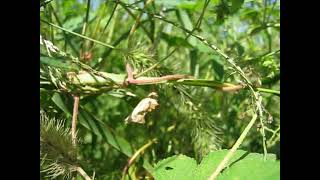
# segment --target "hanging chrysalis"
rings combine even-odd
[[[125,119],[125,123],[132,123],[130,122],[144,124],[145,122],[145,115],[149,112],[153,111],[159,105],[156,98],[158,97],[157,93],[153,92],[149,94],[147,98],[142,99],[139,103],[134,109],[130,116],[129,116]]]

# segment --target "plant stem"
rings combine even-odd
[[[81,167],[77,167],[76,170],[85,180],[92,180],[87,174]]]
[[[138,156],[139,155],[146,149],[150,146],[157,141],[157,138],[155,138],[153,139],[146,144],[144,145],[135,152],[134,155],[132,155],[128,161],[128,162],[124,168],[122,174],[122,180],[126,179],[125,178],[125,176],[129,168]]]
[[[73,108],[72,123],[71,131],[72,137],[72,141],[74,146],[78,145],[77,144],[77,139],[76,135],[77,129],[76,130],[77,124],[78,109],[79,107],[79,97],[78,95],[74,95],[74,103]]]
[[[79,104],[79,96],[75,95],[74,94],[74,99],[73,112],[72,119],[71,130],[72,142],[73,146],[77,147],[77,139],[76,135],[77,131],[76,127],[77,123],[78,110]],[[73,173],[72,178],[72,180],[75,180],[76,179],[76,175],[77,174]],[[79,168],[81,167],[76,167],[78,172],[78,168]],[[77,156],[77,154],[74,155]],[[75,158],[76,160],[76,157]]]
[[[255,88],[257,91],[266,93],[273,94],[279,96],[280,96],[280,91],[270,89],[262,88]]]
[[[214,180],[225,167],[235,152],[239,147],[247,135],[249,131],[255,122],[257,118],[257,116],[258,115],[254,114],[251,120],[238,139],[231,149],[228,153],[220,163],[218,166],[209,178],[208,180]]]

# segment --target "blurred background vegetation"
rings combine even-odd
[[[41,2],[42,6],[40,12],[41,24],[40,33],[43,38],[50,41],[62,51],[79,58],[81,62],[88,65],[97,71],[124,74],[125,70],[124,54],[128,49],[128,35],[137,18],[141,13],[141,18],[132,40],[135,47],[144,47],[143,53],[152,52],[154,60],[158,61],[167,57],[160,65],[176,74],[188,74],[200,79],[207,79],[237,84],[241,82],[241,77],[235,73],[225,59],[193,36],[188,37],[188,33],[174,24],[154,17],[159,15],[194,33],[201,36],[231,57],[255,86],[280,91],[280,1],[274,0],[167,0],[152,0],[145,8],[146,0],[89,0],[85,1],[75,0],[46,0]],[[175,154],[184,154],[199,160],[210,151],[231,148],[251,118],[248,112],[253,108],[250,93],[245,90],[234,92],[223,92],[207,87],[186,87],[189,97],[182,95],[172,86],[158,85],[149,86],[130,86],[125,91],[115,90],[92,95],[81,96],[79,108],[78,135],[79,140],[77,157],[83,169],[91,176],[95,173],[95,179],[120,179],[129,158],[143,146],[148,145],[139,155],[131,165],[126,178],[147,178],[155,163],[162,159]],[[61,92],[41,83],[41,113],[45,112],[47,118],[63,119],[64,127],[71,127],[73,99],[69,93]],[[266,142],[268,153],[275,153],[280,159],[280,97],[273,94],[261,92],[262,102],[273,121],[265,121]],[[124,120],[132,111],[139,101],[155,90],[159,95],[159,108],[146,116],[146,124],[125,124]],[[261,124],[257,123],[239,148],[251,152],[263,152],[262,136],[259,130]],[[49,22],[71,31],[116,47],[113,49],[54,27],[44,22]],[[47,53],[43,48],[39,53],[44,57]],[[41,64],[43,69],[48,68],[47,64]],[[46,174],[42,173],[44,180]],[[66,57],[63,61],[69,61]]]

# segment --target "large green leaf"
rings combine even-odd
[[[231,176],[230,175],[230,174],[235,177],[240,177],[237,179],[247,179],[247,180],[251,179],[253,180],[264,179],[262,174],[260,178],[243,178],[247,175],[256,171],[255,163],[261,165],[259,172],[264,171],[266,175],[268,170],[269,172],[269,167],[270,161],[276,168],[278,167],[278,170],[274,168],[275,172],[279,174],[279,168],[276,164],[280,164],[274,160],[277,158],[273,154],[269,154],[267,157],[267,161],[263,161],[263,155],[255,153],[249,153],[245,151],[241,150],[237,150],[229,162],[227,166],[228,166],[219,177],[218,179]],[[222,151],[218,151],[210,153],[204,158],[198,167],[197,176],[200,179],[207,179],[212,174],[214,170],[219,164],[221,162],[228,152],[228,150],[220,150]],[[245,165],[248,165],[245,171],[240,174],[236,174],[239,171],[233,172],[233,166],[236,165],[242,167]],[[248,163],[249,160],[252,164]]]
[[[156,180],[169,179],[182,179],[187,180],[192,179],[203,180],[207,180],[217,167],[226,155],[228,152],[228,150],[222,150],[209,153],[202,161],[198,167],[195,160],[191,158],[187,157],[183,155],[174,156],[163,160],[156,164],[153,174]],[[275,154],[269,154],[264,162],[263,155],[256,153],[249,153],[245,151],[241,150],[237,150],[227,165],[227,166],[218,177],[217,179],[222,180],[238,179],[255,180],[273,180],[280,179],[280,162],[276,160]]]
[[[195,171],[197,167],[197,164],[195,160],[191,158],[184,155],[178,155],[176,156],[170,157],[161,161],[157,163],[156,167],[154,169],[154,174],[153,174],[156,179],[157,180],[185,180],[193,180],[194,178]]]

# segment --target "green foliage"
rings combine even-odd
[[[193,180],[191,179],[207,180],[215,169],[225,156],[229,150],[222,150],[220,151],[212,152],[207,155],[198,166],[196,161],[189,157],[182,155],[178,155],[167,158],[157,163],[154,169],[153,176],[158,180],[171,180],[178,179]],[[263,160],[263,155],[255,153],[249,153],[245,151],[241,150],[237,150],[225,169],[218,177],[217,179],[221,180],[240,179],[255,180],[280,179],[280,166],[274,154],[269,154],[266,161]]]
[[[48,159],[42,162],[43,177],[72,176],[75,165],[79,165],[91,178],[94,173],[96,179],[149,179],[153,175],[158,179],[184,179],[207,178],[226,154],[226,150],[232,147],[251,118],[252,112],[258,114],[261,109],[262,114],[239,147],[245,151],[236,151],[228,168],[223,170],[218,179],[278,179],[280,133],[280,49],[279,32],[280,26],[279,1],[215,0],[154,0],[145,8],[146,0],[140,1],[111,0],[105,1],[80,1],[76,0],[62,1],[42,0],[40,12],[40,104],[46,120],[41,120],[41,159]],[[159,107],[146,115],[146,124],[124,124],[125,118],[131,114],[136,105],[152,91],[157,91]],[[144,85],[123,85],[126,77],[125,63],[130,63],[134,68],[135,75],[142,73],[141,77],[154,77],[177,74],[183,74],[195,77]],[[77,136],[80,140],[76,149],[72,147],[69,129],[71,128],[75,94],[80,96],[79,110],[77,120]],[[230,92],[221,92],[224,87],[233,87],[238,84],[251,85],[254,93],[248,88]],[[277,161],[268,157],[264,163],[261,159],[264,149],[277,156]],[[48,149],[45,142],[51,142],[57,145],[55,149]],[[138,151],[153,139],[157,141],[142,151]],[[68,160],[74,151],[76,151],[76,159]],[[130,165],[127,161],[133,157],[135,158]],[[170,164],[169,168],[165,170],[166,164]],[[122,171],[128,166],[127,173]]]

